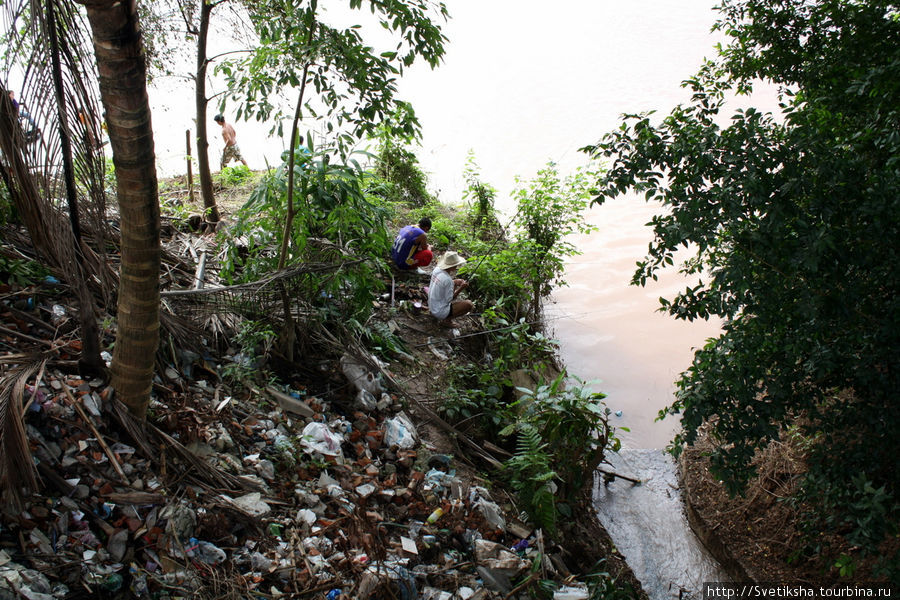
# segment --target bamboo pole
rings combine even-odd
[[[189,200],[192,204],[194,201],[194,192],[192,171],[191,152],[191,133],[189,129],[186,132],[186,169],[188,184],[189,196]]]

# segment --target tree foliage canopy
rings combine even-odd
[[[254,3],[249,13],[260,43],[246,58],[224,64],[218,68],[227,78],[231,97],[239,102],[238,117],[266,120],[283,116],[278,101],[280,90],[302,87],[304,74],[315,92],[315,103],[307,103],[307,113],[316,116],[318,112],[329,118],[325,124],[330,133],[335,127],[344,130],[339,142],[351,141],[345,136],[373,133],[381,122],[395,114],[406,115],[405,119],[391,120],[392,133],[408,137],[416,134],[418,125],[412,110],[395,96],[398,75],[420,58],[433,67],[439,63],[444,53],[445,39],[437,20],[447,18],[447,10],[443,3],[430,3],[408,0],[396,1],[368,0],[367,4],[377,24],[392,35],[395,46],[391,50],[377,52],[363,36],[364,29],[361,25],[337,26],[326,22],[323,7],[315,0],[304,2],[267,0]],[[350,0],[351,9],[362,9],[363,0]]]
[[[670,414],[682,413],[683,432],[675,438],[676,447],[693,442],[702,423],[710,421],[713,436],[723,442],[711,460],[716,473],[736,492],[752,474],[751,457],[789,424],[796,422],[812,444],[803,496],[811,502],[808,525],[840,532],[863,552],[873,551],[882,540],[897,533],[900,481],[896,458],[900,452],[900,362],[900,277],[900,21],[896,2],[832,0],[722,0],[717,28],[731,37],[718,56],[684,84],[693,91],[692,100],[656,123],[650,114],[628,115],[622,126],[585,151],[613,160],[595,202],[634,190],[667,208],[652,220],[654,238],[632,281],[642,285],[675,260],[676,249],[690,248],[690,256],[679,268],[699,282],[670,299],[661,299],[662,309],[681,319],[724,317],[723,333],[696,353],[693,365],[682,375]],[[773,81],[780,89],[782,114],[775,116],[750,108],[723,119],[727,96],[751,92],[757,80]]]

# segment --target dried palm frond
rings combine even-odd
[[[23,409],[25,405],[25,383],[38,372],[43,370],[46,360],[37,359],[10,371],[0,380],[0,488],[5,492],[5,500],[14,510],[20,510],[22,503],[22,491],[34,491],[37,486],[28,438],[25,431]]]
[[[5,135],[4,153],[8,158],[7,143],[21,155],[41,196],[43,213],[53,209],[68,215],[70,234],[79,243],[85,225],[95,236],[95,251],[103,251],[106,209],[104,187],[105,162],[102,150],[101,125],[96,71],[93,66],[93,51],[80,9],[75,3],[62,0],[20,0],[0,4],[0,22],[6,32],[6,49],[0,69],[0,81],[5,102],[11,79],[20,80],[19,110],[12,135]],[[63,254],[76,251],[70,243],[68,248],[58,248]]]
[[[20,0],[0,3],[0,17],[6,50],[0,57],[0,154],[5,164],[0,169],[12,199],[44,261],[71,284],[78,300],[84,350],[82,358],[94,370],[101,369],[95,297],[105,304],[109,301],[114,276],[104,261],[106,207],[104,186],[105,162],[102,151],[98,87],[92,49],[80,8],[67,0]],[[17,108],[8,96],[11,80],[21,81],[21,94]]]
[[[130,412],[127,407],[116,399],[112,399],[112,413],[114,417],[135,443],[143,456],[155,462],[161,460],[153,448],[164,447],[178,458],[174,468],[182,470],[192,480],[202,485],[221,491],[246,491],[259,489],[258,484],[249,479],[233,475],[207,463],[192,453],[182,444],[153,425],[141,421]]]

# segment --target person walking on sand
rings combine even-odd
[[[453,318],[470,313],[474,307],[473,301],[467,300],[455,300],[459,293],[469,285],[462,279],[453,279],[458,267],[468,261],[453,251],[447,251],[438,262],[431,276],[428,300],[430,313],[438,320],[440,325],[447,327],[454,327]]]
[[[222,127],[222,134],[225,144],[221,160],[220,170],[224,168],[230,160],[238,160],[245,166],[249,166],[241,154],[238,146],[236,143],[236,134],[235,130],[231,124],[226,123],[224,116],[219,114],[214,117],[214,121]]]
[[[431,228],[431,220],[427,217],[422,217],[419,221],[417,226],[408,225],[401,229],[395,239],[391,251],[391,256],[396,266],[402,270],[409,270],[429,265],[433,257],[432,251],[427,242],[427,234]]]

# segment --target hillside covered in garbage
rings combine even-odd
[[[224,287],[213,264],[220,238],[188,231],[186,222],[174,218],[164,226],[167,267],[163,277],[164,335],[146,422],[136,418],[118,401],[106,378],[79,375],[78,308],[66,283],[35,264],[26,242],[4,246],[5,275],[0,288],[0,345],[4,502],[0,535],[0,597],[49,598],[401,598],[406,599],[599,598],[612,591],[641,598],[640,587],[584,503],[565,507],[573,517],[551,532],[530,518],[522,496],[510,487],[504,464],[517,456],[515,441],[485,434],[496,430],[445,406],[450,390],[459,386],[456,369],[490,360],[491,342],[480,314],[459,320],[456,329],[443,328],[427,313],[427,274],[386,272],[367,327],[393,343],[371,351],[361,340],[333,327],[309,325],[297,346],[304,348],[290,363],[265,336],[246,341],[246,330],[236,325],[251,311],[269,311],[265,290],[314,270],[309,264],[280,280]],[[109,313],[100,318],[105,361],[115,338],[115,320]],[[512,404],[516,398],[512,380],[496,382],[496,397]],[[192,285],[208,255],[205,287]],[[523,336],[519,350],[525,356],[529,341]]]

